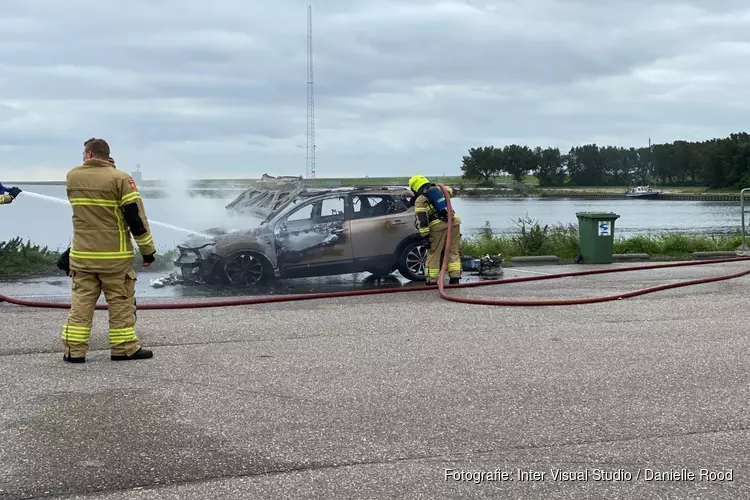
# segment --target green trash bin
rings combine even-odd
[[[583,264],[611,264],[613,260],[613,251],[615,222],[620,216],[611,212],[576,212],[579,223],[579,237],[580,253]]]

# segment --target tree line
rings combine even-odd
[[[537,176],[540,186],[618,186],[641,185],[682,186],[705,186],[711,188],[735,188],[750,187],[750,134],[742,132],[731,134],[727,137],[699,142],[677,141],[637,148],[633,147],[628,148],[588,144],[571,148],[566,154],[558,148],[529,147],[513,144],[502,147],[489,146],[473,148],[463,158],[461,169],[465,179],[490,184],[498,177],[508,175],[520,182],[528,175]]]

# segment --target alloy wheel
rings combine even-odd
[[[423,244],[419,246],[416,246],[410,250],[406,257],[406,266],[412,273],[419,276],[423,276],[426,259],[426,248]]]
[[[256,285],[262,280],[264,272],[264,266],[262,260],[252,253],[240,253],[231,257],[224,266],[224,270],[227,278],[232,285]]]

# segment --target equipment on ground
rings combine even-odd
[[[179,285],[184,283],[184,280],[175,273],[170,273],[170,274],[161,278],[153,279],[149,282],[152,287],[157,288],[161,288],[168,285]]]
[[[2,183],[0,183],[0,194],[4,194],[9,193],[9,189],[4,187]]]
[[[486,255],[479,259],[479,270],[478,274],[483,277],[493,277],[502,276],[504,273],[502,265],[503,259],[501,255]]]

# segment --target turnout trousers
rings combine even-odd
[[[61,331],[65,354],[71,357],[85,357],[89,349],[89,341],[96,304],[103,291],[108,306],[109,324],[109,341],[112,354],[130,356],[141,347],[135,332],[135,317],[136,313],[135,294],[136,273],[132,270],[124,273],[93,273],[81,271],[70,271],[72,282],[71,288],[72,294],[71,306],[66,323]]]
[[[426,284],[437,284],[439,277],[444,252],[448,251],[448,261],[446,270],[449,278],[461,278],[462,274],[462,267],[460,257],[460,244],[461,240],[460,223],[455,223],[451,229],[451,247],[446,249],[445,244],[446,234],[449,229],[446,222],[440,221],[430,228],[429,237],[429,248],[427,252],[425,267],[425,278]]]

